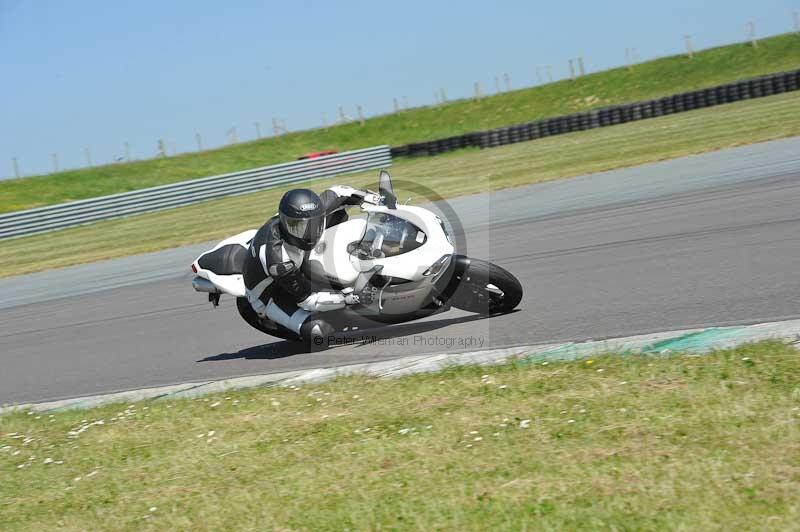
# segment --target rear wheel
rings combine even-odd
[[[289,330],[280,326],[269,320],[260,318],[258,314],[253,310],[247,298],[239,296],[236,300],[237,308],[242,318],[250,325],[254,328],[266,334],[289,341],[297,341],[301,338]]]
[[[469,259],[469,264],[462,275],[460,281],[451,301],[453,306],[460,309],[481,314],[494,314],[511,312],[520,302],[523,294],[522,286],[515,276],[506,270],[489,262],[477,259]]]

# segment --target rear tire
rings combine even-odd
[[[453,306],[460,309],[481,314],[499,314],[511,312],[521,301],[523,293],[522,286],[515,276],[501,267],[486,261],[475,259],[469,259],[469,264],[461,277],[459,284],[451,301]]]
[[[247,298],[239,296],[236,300],[237,308],[241,316],[249,325],[263,333],[279,338],[290,341],[298,341],[302,338],[291,331],[280,326],[269,320],[263,319],[253,310]]]

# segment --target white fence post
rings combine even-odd
[[[686,46],[687,54],[690,59],[692,59],[694,55],[694,51],[693,50],[691,36],[689,35],[685,35],[684,38]]]
[[[748,24],[749,34],[751,45],[754,49],[758,47],[758,45],[756,37],[756,32],[755,21],[750,21]]]

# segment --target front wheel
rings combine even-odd
[[[523,293],[522,286],[515,276],[501,267],[486,261],[475,259],[469,259],[469,263],[462,275],[460,281],[451,301],[453,306],[460,309],[481,314],[490,314],[507,313],[511,311],[520,303]]]

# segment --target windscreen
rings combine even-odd
[[[365,231],[361,241],[354,246],[352,253],[362,260],[376,259],[392,257],[415,250],[426,242],[427,236],[423,231],[413,224],[399,217],[385,213],[370,213],[365,227]]]

